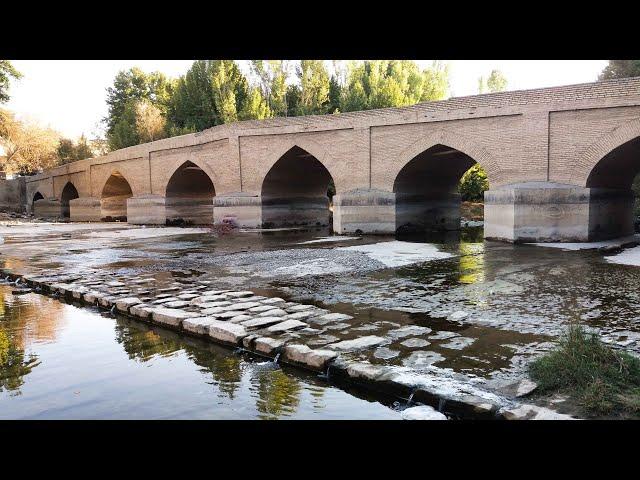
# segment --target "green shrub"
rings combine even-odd
[[[484,197],[484,191],[489,189],[489,185],[486,173],[482,167],[478,164],[476,164],[468,170],[462,177],[459,184],[458,189],[463,201],[483,201]]]
[[[538,383],[540,392],[560,390],[573,396],[584,409],[588,415],[605,415],[627,411],[636,412],[640,411],[640,359],[623,352],[615,350],[601,341],[596,334],[587,334],[580,325],[575,324],[570,326],[567,332],[560,340],[557,348],[531,363],[529,369],[531,377]]]

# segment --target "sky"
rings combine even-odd
[[[73,60],[13,60],[13,64],[23,75],[22,79],[12,82],[10,92],[11,100],[4,106],[24,119],[32,119],[57,130],[64,136],[75,139],[84,134],[90,138],[103,135],[103,127],[99,122],[107,114],[106,92],[118,71],[137,66],[146,71],[160,71],[173,78],[186,73],[193,60],[93,60],[89,61]],[[479,76],[488,76],[493,69],[501,70],[508,80],[507,90],[515,90],[594,82],[606,64],[607,60],[551,61],[535,60],[514,61],[504,60],[445,60],[450,66],[450,96],[463,96],[477,94]],[[416,61],[423,67],[431,65],[431,60]],[[248,71],[247,61],[239,61],[242,70]]]

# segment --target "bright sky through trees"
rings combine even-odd
[[[99,132],[102,136],[104,126],[98,123],[107,114],[106,89],[111,86],[118,71],[137,66],[146,71],[160,71],[170,77],[177,77],[185,73],[192,64],[192,60],[160,61],[156,60],[96,61],[58,61],[14,60],[13,64],[23,75],[22,79],[12,81],[10,91],[11,100],[3,106],[23,118],[30,118],[41,122],[57,130],[66,137],[77,138],[83,133],[90,138]],[[446,61],[450,66],[450,93],[453,97],[477,94],[479,76],[487,76],[495,69],[500,70],[508,80],[507,90],[527,89],[596,81],[599,74],[607,64],[607,60],[593,61],[516,61],[496,60]],[[240,67],[246,75],[250,70],[248,61],[240,61]],[[431,59],[417,62],[422,68],[431,65]]]

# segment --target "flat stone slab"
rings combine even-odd
[[[260,303],[256,302],[242,302],[234,304],[230,304],[233,308],[235,310],[246,310],[260,306]]]
[[[285,300],[281,298],[277,297],[271,297],[273,298],[268,298],[262,301],[261,303],[265,305],[271,305],[276,304],[285,303]]]
[[[134,306],[134,305],[142,303],[140,299],[136,297],[126,297],[128,298],[123,298],[116,300],[116,306],[117,310],[127,313],[130,307]]]
[[[431,343],[430,342],[426,340],[419,338],[413,338],[402,341],[401,344],[402,345],[409,348],[419,348],[427,346]]]
[[[254,296],[254,293],[250,291],[241,291],[237,292],[227,292],[226,294],[228,297],[235,298]]]
[[[183,310],[159,307],[155,307],[152,312],[152,316],[153,320],[161,324],[168,325],[176,327],[180,327],[184,319],[189,318],[200,316],[193,312],[187,312]]]
[[[384,338],[376,336],[366,336],[351,340],[347,340],[329,345],[326,348],[339,350],[344,351],[354,351],[361,350],[369,348],[380,345],[388,341]]]
[[[229,319],[229,322],[236,323],[241,323],[251,319],[255,318],[250,315],[245,314],[241,314],[236,316]]]
[[[248,333],[243,325],[216,320],[213,320],[209,325],[209,330],[208,332],[209,336],[221,342],[234,345],[238,345]]]
[[[393,350],[386,347],[380,347],[375,350],[374,355],[375,358],[383,359],[388,360],[386,359],[391,359],[397,357],[400,353],[399,351]]]
[[[183,300],[191,300],[200,297],[200,295],[199,294],[191,293],[184,293],[182,294],[177,296],[178,299]]]
[[[430,333],[432,331],[430,328],[417,325],[409,325],[402,327],[388,332],[388,336],[392,338],[404,338],[410,336],[422,335]]]
[[[412,353],[409,357],[405,358],[402,363],[406,366],[415,368],[426,367],[433,364],[444,360],[444,357],[440,354],[436,352],[428,351],[417,351]]]
[[[270,305],[260,305],[255,307],[249,308],[249,312],[254,313],[260,313],[272,310],[274,310],[274,307]]]
[[[401,418],[404,420],[447,420],[447,417],[443,414],[437,411],[433,408],[429,406],[425,405],[421,405],[404,409],[401,413]]]
[[[177,297],[168,297],[157,300],[156,300],[152,302],[154,305],[161,305],[167,303],[178,301]]]
[[[350,315],[339,313],[331,313],[323,315],[314,318],[314,323],[323,324],[335,322],[340,322],[350,320],[354,318]]]
[[[211,323],[216,320],[208,317],[196,317],[194,318],[188,318],[183,320],[182,326],[184,330],[195,334],[204,335],[208,335],[208,330]]]
[[[177,300],[179,301],[175,301],[164,303],[163,307],[168,308],[183,308],[189,306],[189,302],[185,301]]]
[[[270,332],[275,333],[293,330],[306,327],[308,326],[308,324],[297,320],[284,320],[286,321],[271,326],[266,329]]]
[[[276,339],[268,337],[259,337],[254,340],[253,344],[255,351],[267,355],[271,355],[284,346],[287,340],[281,339]]]
[[[461,336],[457,333],[448,331],[441,331],[437,333],[429,336],[428,337],[429,340],[445,340],[451,338],[457,337]]]
[[[466,337],[455,337],[446,343],[440,344],[441,347],[450,349],[461,350],[469,346],[474,343],[477,339]]]
[[[259,318],[250,319],[240,323],[247,328],[262,328],[282,322],[282,317],[263,317]]]
[[[226,295],[203,295],[205,296],[196,297],[189,302],[193,305],[212,302],[217,301],[224,301],[227,299]]]
[[[258,313],[257,317],[283,317],[287,315],[287,312],[281,309],[272,309],[270,310]]]
[[[137,304],[130,307],[129,313],[134,316],[143,319],[148,319],[152,316],[153,307],[143,304]]]
[[[502,410],[501,413],[504,418],[508,420],[576,420],[572,416],[558,413],[558,412],[546,408],[528,404],[523,404],[517,407]]]
[[[283,350],[284,359],[291,363],[301,365],[314,370],[324,372],[328,363],[337,357],[337,353],[333,351],[321,349],[314,350],[305,345],[286,345]]]
[[[317,314],[315,311],[311,310],[306,310],[308,311],[297,312],[290,314],[289,314],[285,317],[288,319],[299,320],[303,320],[316,316]]]
[[[212,316],[218,319],[230,319],[242,314],[243,314],[243,311],[222,311],[224,312],[210,314]]]
[[[89,291],[83,294],[83,300],[87,303],[92,305],[96,303],[97,299],[101,294],[101,293],[94,291]]]
[[[315,308],[313,305],[310,305],[299,304],[289,307],[286,308],[286,309],[288,313],[294,313],[299,312],[310,309]]]

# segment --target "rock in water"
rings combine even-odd
[[[443,414],[437,411],[433,408],[429,406],[424,405],[422,406],[417,406],[408,408],[402,411],[401,416],[403,420],[447,420],[447,417]]]

